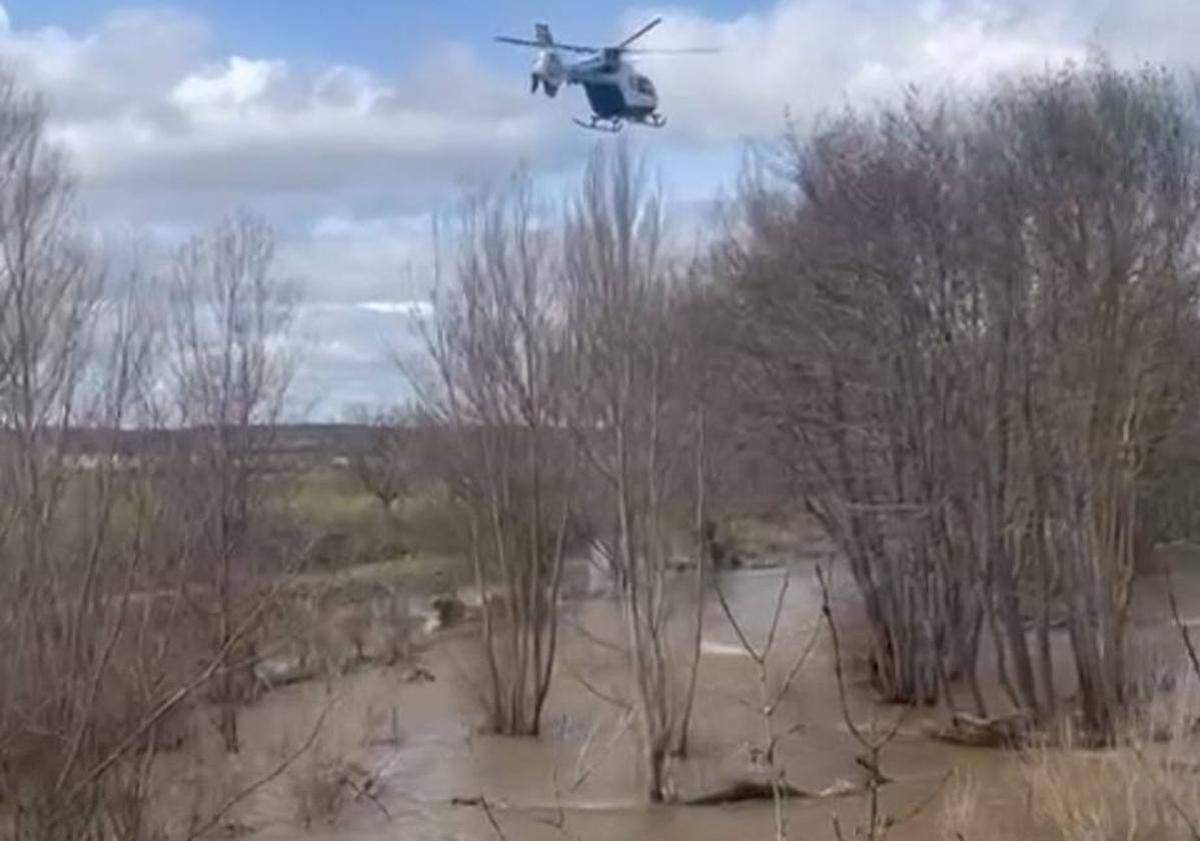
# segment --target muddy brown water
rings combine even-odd
[[[376,804],[364,799],[345,805],[332,826],[317,818],[307,832],[297,829],[295,782],[306,761],[238,809],[238,819],[262,838],[469,841],[490,841],[502,837],[479,807],[451,805],[452,799],[486,797],[504,836],[513,841],[566,838],[595,841],[774,838],[773,810],[768,802],[707,807],[644,804],[635,726],[623,726],[622,710],[591,693],[576,676],[607,693],[620,694],[626,677],[618,657],[603,642],[621,640],[618,607],[607,599],[591,599],[572,608],[540,739],[504,738],[476,733],[480,707],[472,680],[475,647],[465,633],[447,635],[425,651],[420,660],[437,678],[429,683],[406,683],[403,668],[363,670],[331,686],[315,683],[277,691],[242,713],[246,738],[274,757],[302,739],[319,709],[334,703],[313,755],[318,758],[349,755],[382,781]],[[948,773],[973,778],[991,837],[1037,838],[1017,757],[1001,751],[951,746],[924,735],[937,711],[910,712],[883,757],[883,771],[895,781],[883,788],[882,809],[904,819],[888,837],[902,840],[939,838],[940,801],[949,789]],[[715,602],[707,605],[691,757],[668,769],[679,793],[688,797],[753,775],[750,747],[762,741],[755,672]],[[823,634],[776,717],[780,729],[799,728],[779,749],[791,784],[810,792],[862,783],[862,773],[854,760],[859,751],[842,720],[827,634]],[[810,564],[792,569],[772,670],[780,675],[807,640],[819,618],[819,595]],[[752,641],[765,637],[784,572],[774,570],[726,574],[720,581]],[[863,817],[863,797],[851,796],[790,802],[790,838],[833,839],[832,817],[837,814],[849,838]],[[852,681],[849,701],[855,721],[890,723],[899,711],[877,705],[866,686]],[[1145,587],[1134,617],[1147,628],[1162,616],[1157,594]],[[1200,576],[1189,572],[1177,586],[1189,608],[1200,613]],[[1000,698],[991,657],[984,653],[982,668],[989,698]],[[835,609],[852,623],[851,602],[839,598]],[[1070,693],[1070,676],[1064,669],[1058,691]]]

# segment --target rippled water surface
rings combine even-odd
[[[770,803],[747,803],[715,807],[651,806],[644,804],[636,735],[620,708],[596,696],[583,682],[605,694],[621,695],[626,673],[612,645],[622,640],[617,605],[599,598],[572,606],[559,667],[538,740],[479,735],[472,643],[466,633],[439,640],[421,655],[436,680],[428,683],[405,683],[402,669],[363,671],[331,688],[314,683],[275,693],[245,713],[245,730],[258,740],[296,741],[323,704],[336,700],[318,749],[330,755],[354,750],[366,769],[384,781],[377,805],[363,799],[344,808],[333,828],[315,822],[310,837],[334,839],[498,839],[546,839],[691,841],[775,837]],[[883,759],[884,772],[895,781],[885,787],[882,806],[891,814],[906,817],[889,838],[934,839],[948,771],[976,781],[983,811],[996,831],[1010,837],[1035,837],[1016,757],[998,751],[957,747],[933,740],[925,734],[937,711],[909,712]],[[677,790],[686,798],[752,775],[750,747],[762,741],[755,672],[715,601],[707,605],[691,757],[670,767]],[[831,648],[823,634],[777,716],[780,730],[796,729],[779,750],[790,782],[808,793],[862,784],[856,745],[844,724],[833,675]],[[781,675],[808,640],[818,619],[819,596],[811,566],[792,570],[771,671]],[[783,578],[781,570],[729,573],[720,582],[752,641],[765,638]],[[831,838],[834,813],[848,829],[861,820],[862,797],[854,795],[791,802],[791,838]],[[294,798],[283,787],[257,800],[249,822],[266,838],[296,838]],[[864,686],[850,686],[852,716],[861,724],[893,722],[898,710],[878,707]],[[1154,588],[1145,588],[1134,615],[1148,626],[1161,611]],[[1186,603],[1200,608],[1200,578],[1190,577],[1178,585]],[[992,658],[984,656],[980,665],[989,698],[1002,697],[990,675]],[[456,798],[476,801],[482,795],[490,805],[500,832],[477,805],[452,805]],[[844,616],[851,645],[854,633],[850,601],[838,600],[834,610]],[[1071,693],[1070,674],[1064,671],[1059,692]]]

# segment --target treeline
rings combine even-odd
[[[1200,181],[1195,111],[1172,77],[1161,71],[1124,72],[1100,63],[998,84],[980,99],[922,100],[833,120],[791,151],[788,188],[755,182],[742,203],[744,233],[730,239],[714,265],[738,338],[740,398],[779,432],[779,448],[800,478],[803,503],[844,553],[867,608],[877,684],[892,701],[959,703],[954,690],[962,678],[980,715],[987,710],[975,676],[982,640],[991,637],[1004,688],[1015,706],[1046,722],[1061,712],[1050,627],[1065,622],[1084,726],[1100,739],[1113,736],[1137,677],[1127,659],[1126,634],[1135,575],[1157,541],[1181,524],[1170,499],[1193,499],[1195,476],[1177,471],[1173,462],[1195,427],[1197,384],[1197,215]]]

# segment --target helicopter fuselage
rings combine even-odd
[[[595,117],[603,120],[628,119],[640,122],[652,117],[658,108],[658,96],[653,84],[648,77],[639,73],[628,63],[615,56],[604,54],[567,66],[565,76],[568,84],[579,84],[584,87],[589,103]]]

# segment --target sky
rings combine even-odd
[[[0,61],[46,95],[51,137],[66,149],[78,174],[87,223],[103,234],[135,234],[170,245],[241,208],[262,214],[278,231],[277,270],[304,290],[298,399],[318,419],[339,419],[354,405],[394,403],[408,394],[390,353],[411,343],[410,318],[429,294],[430,216],[451,206],[462,190],[526,164],[547,186],[571,183],[597,136],[570,123],[587,112],[582,91],[571,87],[552,100],[528,94],[529,53],[491,41],[495,33],[530,37],[534,22],[547,21],[560,41],[611,43],[659,13],[665,22],[644,40],[644,47],[716,47],[718,55],[644,58],[638,66],[655,80],[669,125],[660,131],[636,130],[635,144],[660,174],[670,208],[685,221],[698,218],[706,200],[733,186],[746,144],[779,138],[789,113],[801,126],[823,111],[896,96],[906,86],[968,89],[991,77],[1083,59],[1092,45],[1106,49],[1117,62],[1188,67],[1200,27],[1200,0],[682,0],[668,6],[505,0],[345,0],[323,3],[295,0],[139,0],[0,0]]]

